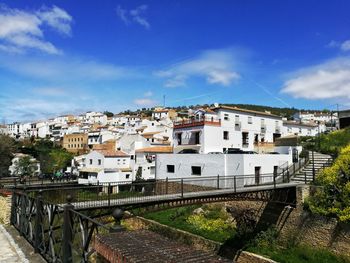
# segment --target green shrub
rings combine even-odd
[[[319,187],[310,197],[307,202],[307,207],[314,213],[334,217],[344,222],[350,222],[350,146],[347,146],[342,150],[332,166],[325,169],[316,177],[316,183]]]

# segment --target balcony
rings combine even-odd
[[[201,126],[207,125],[214,126],[219,126],[221,125],[221,121],[220,119],[210,118],[200,118],[198,119],[194,119],[177,122],[174,122],[174,129],[178,129],[185,128]]]

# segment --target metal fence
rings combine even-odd
[[[46,202],[62,205],[66,203],[66,196],[70,194],[72,204],[80,209],[91,207],[109,207],[128,202],[132,203],[159,199],[171,197],[181,198],[188,194],[200,194],[206,192],[210,192],[231,189],[233,193],[249,187],[269,185],[277,186],[276,185],[290,182],[291,177],[288,169],[287,169],[278,174],[243,175],[225,176],[197,177],[185,178],[168,178],[161,180],[151,180],[147,181],[102,183],[98,183],[89,185],[81,185],[78,187],[60,187],[41,190],[43,198]],[[26,192],[33,197],[39,192],[37,190]]]
[[[97,233],[105,233],[114,231],[114,227],[109,224],[105,224],[79,212],[75,211],[70,199],[68,199],[66,204],[62,205],[54,204],[44,201],[41,192],[34,197],[24,192],[15,191],[12,196],[11,219],[11,223],[19,232],[34,248],[36,253],[40,253],[46,261],[59,263],[90,262],[94,255],[94,251],[91,245],[94,238]]]

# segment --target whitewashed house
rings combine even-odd
[[[137,149],[135,152],[135,154],[134,178],[139,170],[141,171],[141,175],[143,179],[147,180],[150,179],[155,179],[156,161],[156,156],[158,156],[161,154],[166,154],[173,153],[173,147],[171,146],[157,146],[153,147],[148,147]]]
[[[78,182],[82,184],[110,183],[117,182],[127,182],[132,181],[132,165],[130,161],[130,156],[125,153],[121,151],[92,151],[84,156],[78,169],[79,171],[79,177]]]
[[[336,123],[338,120],[338,116],[337,112],[298,112],[293,115],[293,119],[300,122],[311,122]]]
[[[88,132],[88,144],[91,149],[93,145],[102,144],[106,142],[107,141],[116,139],[116,135],[111,131],[107,130],[98,131],[92,131]]]
[[[275,139],[281,137],[282,130],[282,118],[276,115],[269,113],[242,109],[234,107],[220,106],[210,109],[196,111],[192,119],[174,122],[173,133],[173,142],[176,153],[184,149],[195,149],[200,153],[219,152],[223,152],[227,149],[232,148],[237,148],[249,151],[254,150],[254,145],[261,143],[273,143]]]
[[[326,126],[322,123],[316,124],[318,123],[312,122],[307,123],[292,121],[284,121],[283,124],[283,133],[282,131],[283,136],[295,135],[302,136],[317,136],[317,135],[326,131]]]
[[[156,179],[167,179],[182,178],[199,180],[206,179],[202,182],[193,181],[192,183],[202,185],[216,187],[218,176],[220,179],[220,187],[232,187],[234,182],[234,176],[236,176],[237,182],[237,187],[273,182],[273,175],[278,176],[282,169],[292,164],[292,154],[159,154],[156,158]]]

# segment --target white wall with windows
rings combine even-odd
[[[218,176],[220,177],[245,176],[244,184],[254,184],[256,179],[255,178],[256,173],[259,172],[260,176],[259,183],[261,183],[274,180],[272,176],[278,167],[292,163],[292,154],[159,154],[156,159],[156,179],[191,178],[202,178],[212,177],[214,181]]]

